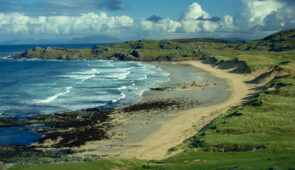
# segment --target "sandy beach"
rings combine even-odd
[[[214,67],[209,64],[204,64],[199,61],[187,61],[183,62],[168,63],[170,65],[162,68],[170,68],[175,69],[179,66],[190,68],[191,67],[202,70],[206,77],[216,77],[204,87],[200,87],[205,83],[201,83],[199,90],[194,85],[187,83],[185,86],[189,88],[187,89],[178,86],[173,90],[148,91],[144,94],[144,98],[137,104],[117,109],[114,115],[115,119],[113,121],[116,125],[109,133],[113,135],[109,140],[92,141],[87,143],[79,148],[75,148],[76,156],[82,157],[94,155],[103,158],[112,157],[129,158],[133,158],[151,160],[160,160],[177,153],[168,153],[168,150],[180,144],[185,140],[193,136],[206,125],[219,116],[223,114],[228,110],[242,103],[248,97],[256,93],[256,87],[264,84],[250,84],[245,82],[252,80],[266,70],[261,70],[251,74],[242,74],[230,73],[231,70],[224,70]],[[183,79],[179,82],[189,82],[198,74],[191,70],[191,78],[187,72],[181,74],[187,74],[188,80],[180,78],[185,75],[177,75],[175,79]],[[202,103],[201,98],[206,98],[210,93],[214,92],[212,97],[217,99],[222,98],[222,100],[216,100],[215,103]],[[220,77],[218,84],[226,83],[218,87],[211,87],[213,81],[217,81]],[[135,108],[143,108],[144,109],[129,111]],[[185,94],[185,98],[179,98],[177,97]],[[147,108],[146,106],[154,107],[155,110]],[[164,87],[171,86],[168,82]],[[164,66],[162,62],[158,67]],[[173,83],[179,81],[172,80]],[[227,91],[230,92],[227,97]]]
[[[158,160],[166,158],[170,156],[168,152],[169,149],[176,146],[180,144],[185,140],[194,135],[207,124],[219,116],[225,113],[229,109],[242,103],[244,99],[248,97],[252,94],[256,92],[254,88],[260,85],[246,84],[246,81],[249,81],[253,79],[258,75],[259,75],[259,71],[250,75],[248,74],[238,74],[230,73],[230,70],[222,70],[212,66],[208,64],[204,64],[198,61],[189,61],[185,62],[181,62],[181,64],[188,64],[208,72],[217,77],[224,79],[228,82],[229,86],[229,90],[232,92],[230,97],[225,101],[219,104],[214,105],[202,108],[198,108],[181,112],[178,116],[171,120],[163,122],[159,130],[149,136],[141,142],[132,144],[133,145],[141,146],[131,149],[119,153],[120,157],[129,158],[135,158],[151,160]]]

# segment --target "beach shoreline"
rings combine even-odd
[[[176,62],[172,64],[184,64],[192,66],[210,73],[210,74],[220,78],[224,79],[228,82],[231,93],[230,97],[226,101],[210,106],[181,111],[180,115],[173,119],[162,123],[160,128],[154,133],[149,136],[144,140],[138,143],[131,144],[138,147],[134,148],[118,153],[119,157],[128,158],[133,158],[149,160],[159,160],[164,159],[175,154],[176,153],[169,153],[168,150],[180,144],[185,140],[191,137],[213,120],[223,114],[230,109],[240,104],[252,95],[258,92],[254,89],[259,86],[263,86],[266,82],[259,84],[248,84],[245,82],[253,80],[261,73],[257,72],[252,74],[242,74],[230,73],[231,70],[223,70],[215,67],[209,64],[205,64],[200,61],[186,61],[184,62]]]
[[[255,78],[255,75],[229,73],[228,70],[221,70],[210,65],[201,63],[201,61],[187,61],[181,62],[146,63],[152,64],[171,74],[171,81],[163,83],[156,88],[144,92],[143,97],[139,102],[113,109],[105,113],[95,109],[88,109],[88,111],[73,111],[73,112],[42,117],[36,117],[36,120],[42,120],[46,123],[57,123],[57,128],[49,127],[43,131],[42,143],[35,143],[31,146],[38,150],[57,150],[70,149],[74,152],[70,156],[84,158],[88,157],[97,158],[134,158],[150,160],[159,160],[171,156],[168,150],[180,144],[185,140],[191,137],[207,124],[231,108],[241,103],[243,98],[250,94],[256,92],[249,90],[257,86],[246,84],[245,81],[249,81]],[[73,123],[82,127],[76,128],[71,127]],[[98,124],[91,123],[90,120],[98,121]],[[90,137],[80,135],[89,133]],[[98,114],[103,114],[103,116],[94,116]],[[98,137],[95,133],[99,133]]]
[[[128,140],[129,137],[118,138],[119,142],[114,142],[111,140],[105,140],[89,142],[85,145],[79,148],[77,148],[75,156],[82,157],[86,157],[90,155],[98,155],[104,158],[132,158],[150,160],[159,160],[164,159],[177,153],[178,152],[171,153],[167,152],[172,148],[175,147],[187,139],[193,136],[201,129],[209,123],[233,107],[237,106],[259,91],[255,88],[266,84],[266,82],[259,84],[251,84],[246,82],[256,79],[255,78],[265,71],[265,70],[258,71],[251,74],[244,74],[230,73],[234,69],[225,70],[215,67],[209,64],[205,64],[200,61],[186,61],[182,62],[169,62],[168,64],[173,67],[182,66],[190,66],[203,71],[217,78],[224,79],[228,84],[227,88],[222,90],[230,91],[230,95],[224,101],[206,105],[200,105],[196,107],[184,107],[183,109],[175,110],[172,109],[172,115],[171,110],[160,110],[160,114],[169,119],[158,119],[154,125],[152,120],[155,115],[148,110],[141,112],[134,112],[136,114],[128,115],[124,122],[129,122],[129,124],[140,122],[143,123],[129,127],[129,129],[145,129],[148,124],[156,126],[152,131],[138,130],[140,131],[132,131],[133,136],[138,135],[141,140]],[[151,100],[153,101],[158,95],[153,94],[149,95],[149,93],[155,93],[151,90],[145,92],[144,97],[139,103],[139,104],[146,100],[150,96],[155,96]],[[218,98],[219,92],[215,92],[215,98]],[[157,66],[162,65],[167,63],[156,63]],[[200,90],[192,89],[191,92]],[[120,119],[126,117],[121,115]],[[183,104],[188,101],[184,100]],[[167,93],[171,93],[169,90]]]
[[[114,109],[116,113],[111,117],[114,117],[113,122],[115,126],[109,131],[111,138],[107,140],[91,141],[80,147],[74,149],[76,153],[75,156],[82,157],[86,157],[92,155],[96,155],[100,157],[121,157],[121,153],[133,148],[141,147],[138,144],[157,131],[165,122],[170,121],[179,116],[182,111],[189,110],[196,108],[205,107],[222,102],[228,98],[231,93],[227,90],[228,86],[225,80],[217,78],[199,69],[186,64],[187,63],[155,62],[149,62],[146,64],[152,64],[162,69],[162,70],[170,73],[170,81],[161,84],[156,88],[144,92],[143,97],[139,102],[126,106]],[[220,98],[216,98],[216,94],[218,91],[220,95]]]

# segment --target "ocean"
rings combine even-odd
[[[51,113],[88,109],[86,108],[104,107],[111,108],[130,104],[140,100],[144,91],[148,90],[164,82],[169,81],[169,73],[166,72],[152,65],[135,62],[96,60],[19,60],[9,59],[9,57],[20,51],[37,46],[44,47],[49,45],[2,45],[0,48],[0,117],[16,118],[21,119],[32,115],[43,114],[53,114]],[[38,138],[38,135],[23,128],[0,128],[0,131],[5,132],[0,134],[0,145],[18,144],[25,145]],[[81,48],[92,47],[91,43],[90,45],[50,45],[65,48]],[[19,135],[29,136],[25,142],[16,140]],[[15,134],[15,141],[13,135],[7,134]]]

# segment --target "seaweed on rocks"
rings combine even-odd
[[[75,111],[63,113],[49,114],[45,114],[28,117],[28,119],[20,121],[12,119],[0,118],[0,127],[12,127],[27,126],[25,127],[40,125],[45,125],[41,128],[37,129],[37,132],[43,135],[38,142],[43,145],[47,139],[53,140],[53,147],[78,147],[85,144],[86,142],[96,140],[101,140],[109,137],[107,135],[107,130],[113,126],[110,122],[113,118],[110,116],[113,112],[113,110],[105,110],[94,108],[92,109],[88,109],[84,111]],[[56,140],[60,138],[62,140]]]
[[[86,142],[90,141],[101,140],[106,138],[106,132],[104,127],[102,126],[98,126],[100,127],[88,127],[80,129],[80,128],[64,132],[51,132],[47,134],[39,140],[40,145],[41,144],[44,143],[47,139],[56,140],[60,137],[62,139],[52,146],[57,147],[78,147],[85,144]]]
[[[79,147],[85,144],[90,141],[95,141],[99,140],[108,139],[112,137],[108,131],[115,126],[113,120],[115,114],[122,112],[128,113],[141,112],[141,111],[148,112],[152,111],[155,112],[169,110],[180,110],[184,109],[188,107],[193,107],[204,103],[197,101],[189,101],[182,98],[175,98],[171,99],[167,99],[155,100],[144,101],[118,109],[105,110],[96,108],[84,110],[85,111],[75,111],[63,113],[48,114],[31,116],[27,120],[19,121],[15,121],[3,119],[1,122],[3,122],[3,126],[7,125],[12,126],[19,126],[24,125],[26,126],[43,125],[42,128],[37,129],[38,134],[39,133],[43,135],[34,146],[41,148],[65,148]]]
[[[54,147],[78,147],[84,144],[89,141],[100,140],[108,138],[106,131],[113,126],[110,123],[111,118],[110,115],[113,111],[108,111],[97,109],[89,109],[85,111],[79,111],[61,114],[56,114],[46,117],[43,115],[36,116],[40,119],[44,119],[42,120],[47,126],[39,131],[42,132],[43,136],[39,141],[40,144],[46,143],[44,142],[49,139],[55,141]]]
[[[48,150],[45,152],[41,149],[35,147],[29,146],[1,146],[0,149],[0,161],[6,164],[12,163],[16,165],[28,164],[29,163],[33,164],[46,163],[60,162],[64,162],[67,160],[72,159],[72,161],[79,161],[80,158],[74,157],[70,158],[65,156],[73,153],[75,152],[69,149],[55,150]],[[44,159],[47,158],[49,159]]]
[[[75,152],[71,148],[80,146],[85,144],[85,142],[105,139],[109,137],[107,132],[109,128],[113,127],[113,124],[111,123],[113,110],[104,110],[93,108],[95,109],[88,109],[84,111],[77,111],[44,115],[38,115],[29,117],[27,120],[18,121],[2,118],[1,119],[3,126],[9,127],[41,125],[46,125],[36,131],[44,135],[39,139],[38,143],[31,146],[0,146],[0,170],[2,161],[5,164],[13,163],[14,165],[47,163],[74,161],[83,161],[83,158],[73,156],[67,157]],[[50,143],[45,143],[50,139]],[[59,149],[52,149],[57,148]]]
[[[177,98],[179,99],[174,99],[158,100],[154,100],[142,102],[137,103],[126,107],[122,109],[125,112],[135,112],[144,111],[148,112],[153,111],[161,111],[170,109],[179,110],[183,109],[186,107],[190,107],[197,106],[203,104],[203,103],[198,101],[184,102],[185,100],[182,98]]]
[[[124,108],[123,111],[126,112],[144,111],[158,110],[162,110],[170,107],[175,106],[177,107],[181,105],[181,103],[174,100],[167,100],[165,101],[149,101],[135,104]]]

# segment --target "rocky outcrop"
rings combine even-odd
[[[210,57],[206,58],[201,62],[205,64],[209,64],[213,65],[217,63],[219,61],[215,58],[213,57]]]
[[[119,61],[117,60],[122,61],[137,61],[137,58],[134,56],[130,54],[120,53],[115,53],[109,58],[115,61]]]
[[[27,59],[51,59],[68,60],[87,59],[88,59],[92,58],[94,54],[91,53],[91,49],[68,49],[52,47],[43,48],[39,47],[34,47],[36,48],[26,50],[26,51],[20,53],[13,56],[13,58],[18,59],[26,58]]]

